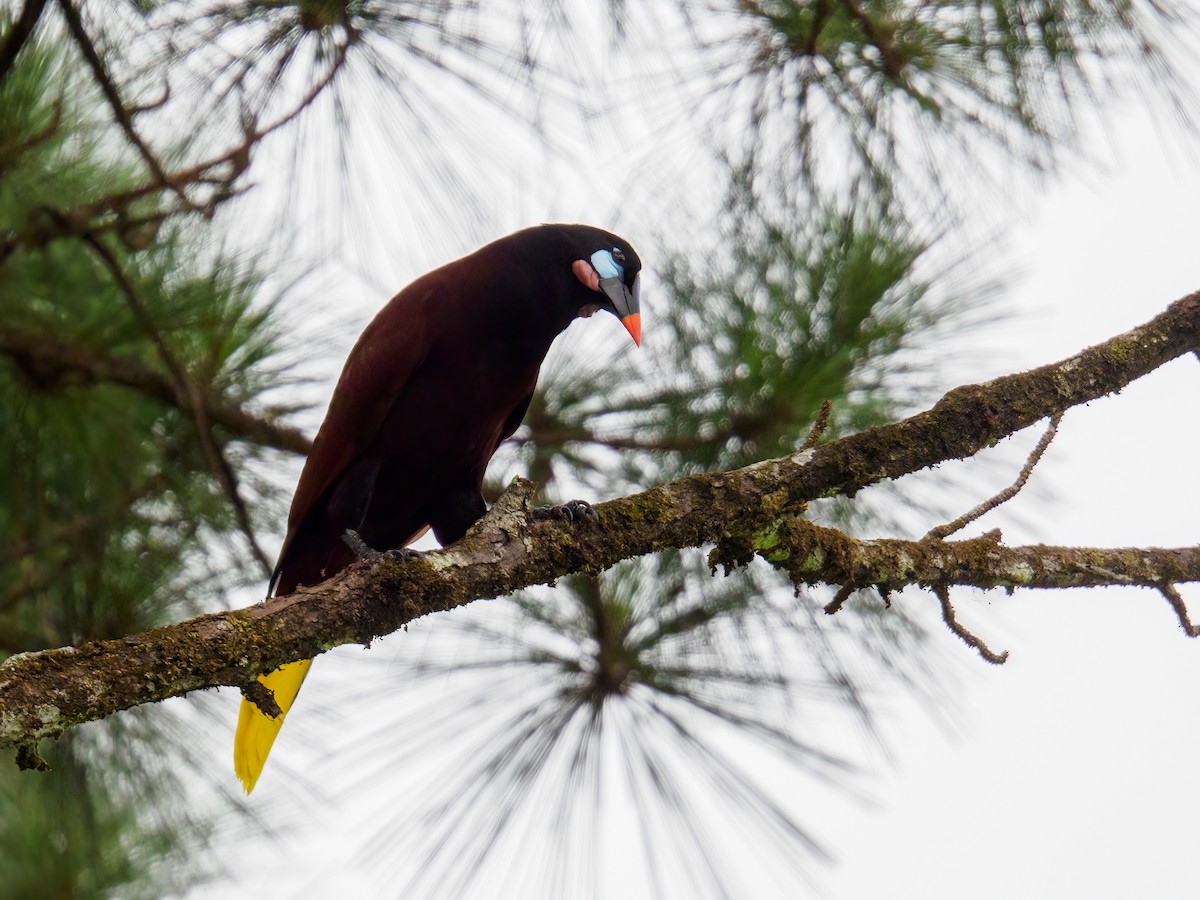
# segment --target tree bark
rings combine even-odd
[[[217,685],[248,686],[255,675],[346,643],[368,644],[418,617],[581,572],[595,574],[621,561],[665,549],[714,545],[709,562],[736,567],[757,556],[787,570],[795,582],[892,589],[911,584],[931,586],[943,596],[949,584],[1041,588],[1133,583],[1157,588],[1171,603],[1188,633],[1194,634],[1174,584],[1200,581],[1200,548],[1108,550],[1041,546],[1005,548],[996,534],[970,540],[858,541],[801,519],[806,502],[822,497],[854,494],[863,487],[974,453],[1045,418],[1112,393],[1170,360],[1200,348],[1200,292],[1177,301],[1150,322],[1055,364],[950,391],[932,408],[900,422],[862,432],[798,454],[726,472],[695,475],[596,506],[600,524],[529,520],[533,484],[519,479],[460,543],[419,559],[358,562],[325,583],[245,609],[208,615],[125,638],[14,656],[0,666],[0,747],[17,746],[22,765],[37,765],[36,740],[130,707]]]

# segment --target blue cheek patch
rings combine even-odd
[[[615,262],[610,250],[597,250],[590,258],[592,266],[601,278],[623,278],[624,272],[623,267]]]

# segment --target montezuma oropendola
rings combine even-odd
[[[270,594],[283,595],[333,576],[356,557],[342,537],[351,529],[375,549],[403,548],[430,528],[444,546],[458,540],[487,510],[481,491],[486,466],[500,443],[518,428],[531,400],[540,367],[553,339],[575,319],[603,309],[617,316],[640,346],[639,258],[627,241],[601,229],[583,225],[542,225],[516,232],[417,279],[394,297],[365,329],[349,355],[300,478],[289,512],[288,529],[270,585]],[[309,660],[286,665],[259,678],[273,693],[283,715],[273,719],[243,698],[234,746],[235,771],[248,794],[253,790],[276,736],[310,666]]]

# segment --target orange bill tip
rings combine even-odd
[[[636,346],[640,347],[641,339],[641,332],[640,313],[634,313],[621,319],[622,323],[631,336]]]

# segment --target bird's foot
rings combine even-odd
[[[533,520],[546,519],[558,519],[570,522],[579,522],[586,519],[594,524],[599,524],[599,516],[595,509],[587,502],[582,500],[572,500],[560,505],[534,508],[531,512]]]
[[[374,562],[382,558],[405,560],[421,558],[425,555],[419,551],[408,548],[396,548],[381,552],[369,546],[357,531],[347,528],[342,537],[343,542],[353,551],[357,558]]]

